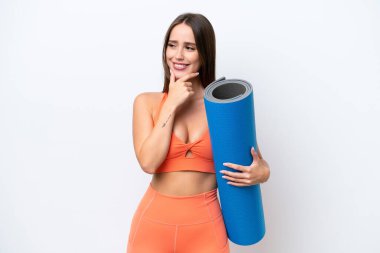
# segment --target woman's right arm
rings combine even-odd
[[[166,100],[162,107],[155,126],[153,124],[152,115],[149,100],[150,93],[142,93],[135,97],[133,105],[133,140],[135,153],[138,161],[143,171],[149,174],[153,174],[165,159],[169,148],[176,108],[169,100]]]

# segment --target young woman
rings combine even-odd
[[[203,98],[205,87],[215,80],[215,37],[212,25],[202,14],[185,13],[177,17],[170,26],[165,36],[162,56],[165,75],[163,92],[147,92],[139,94],[135,99],[133,109],[133,139],[136,156],[143,171],[154,176],[137,208],[132,220],[127,249],[127,253],[162,253],[170,252],[193,253],[223,253],[230,252],[228,240],[217,195],[217,187],[210,140]],[[232,164],[225,165],[237,170],[237,172],[224,172],[226,178],[233,186],[240,187],[265,182],[269,177],[269,167],[259,152],[251,150],[254,160],[251,166]]]

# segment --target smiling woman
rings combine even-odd
[[[127,253],[149,253],[174,252],[191,253],[195,252],[222,253],[230,252],[226,230],[217,195],[217,186],[210,139],[204,103],[204,89],[215,80],[215,37],[213,27],[206,17],[200,14],[186,13],[177,17],[170,26],[165,36],[162,55],[163,66],[165,74],[163,92],[146,92],[138,95],[135,99],[133,107],[133,138],[135,153],[142,170],[154,176],[137,208],[132,220],[127,249]],[[242,180],[230,174],[231,180]]]
[[[133,125],[134,146],[137,158],[143,171],[153,175],[152,181],[149,185],[133,217],[129,237],[127,249],[127,253],[193,252],[226,253],[230,251],[224,222],[217,196],[217,187],[209,134],[203,99],[205,87],[215,80],[215,37],[212,25],[203,15],[199,14],[186,13],[177,17],[170,26],[165,36],[162,57],[165,74],[163,92],[138,94],[134,102]]]
[[[165,73],[163,92],[139,94],[135,99],[133,109],[133,137],[136,156],[143,171],[154,176],[138,206],[132,220],[127,249],[127,253],[164,252],[193,252],[226,253],[230,252],[228,239],[222,214],[217,196],[217,187],[209,133],[203,97],[205,87],[215,80],[215,37],[213,28],[210,22],[201,14],[186,13],[177,17],[170,26],[165,36],[162,56],[162,60]]]

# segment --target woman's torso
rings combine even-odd
[[[152,186],[158,191],[164,194],[180,196],[193,195],[209,191],[217,187],[215,174],[196,171],[176,171],[174,172],[169,172],[153,174],[152,181]],[[175,135],[185,143],[192,142],[200,138],[204,131],[208,131],[207,120],[203,100],[202,98],[193,103],[186,106],[182,106],[176,114],[173,125],[173,131]],[[151,93],[150,100],[152,111],[152,118],[154,118],[158,112],[160,102],[164,94],[160,92],[155,93]],[[190,156],[192,154],[186,154]]]

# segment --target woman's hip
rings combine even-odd
[[[135,212],[132,222],[131,227],[128,246],[128,252],[165,252],[170,251],[177,252],[177,250],[183,252],[205,252],[212,253],[229,252],[228,240],[220,207],[217,195],[217,189],[195,195],[187,196],[173,196],[162,194],[149,185]]]
[[[163,194],[154,189],[150,183],[136,210],[135,215],[145,219],[165,224],[178,225],[188,225],[206,222],[214,220],[222,215],[217,195],[217,189],[194,195],[186,196],[175,196]]]

